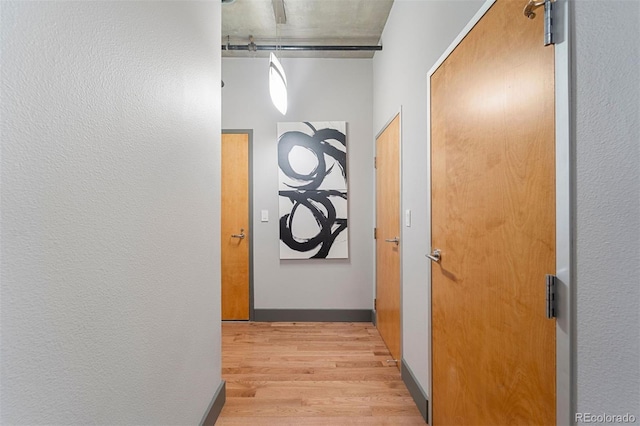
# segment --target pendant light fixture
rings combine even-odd
[[[275,52],[270,52],[269,71],[269,86],[271,99],[275,107],[284,115],[286,115],[288,103],[287,96],[287,81],[285,72],[281,64],[276,55],[279,43],[279,26],[286,24],[286,17],[284,0],[272,0],[272,5],[274,10],[274,14],[276,22],[276,47]]]
[[[270,53],[269,72],[269,86],[271,99],[275,107],[284,115],[286,114],[288,105],[287,98],[287,82],[284,70],[280,62],[274,53]]]

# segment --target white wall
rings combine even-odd
[[[427,144],[427,73],[440,56],[480,7],[484,1],[431,1],[395,0],[382,37],[383,51],[376,53],[373,61],[374,79],[374,134],[378,133],[402,105],[402,209],[412,211],[412,227],[402,227],[403,263],[402,267],[403,281],[402,305],[403,313],[403,357],[425,392],[429,390],[428,357],[430,343],[427,338],[427,319],[430,315],[428,259],[424,256],[430,249],[430,225],[427,220],[429,209],[427,194],[429,183],[427,173],[428,155]]]
[[[640,419],[640,235],[640,1],[575,1],[574,83],[576,176],[577,186],[576,196],[577,342],[577,412],[618,414],[631,413]]]
[[[1,77],[2,185],[2,267],[1,406],[0,424],[196,424],[201,420],[221,380],[220,345],[219,250],[220,2],[5,2],[1,5],[2,72]]]
[[[256,309],[372,309],[373,302],[373,197],[372,72],[371,59],[327,59],[285,58],[281,60],[287,76],[289,93],[289,108],[286,116],[282,116],[271,103],[268,87],[268,58],[223,58],[222,71],[225,86],[222,92],[222,129],[253,129],[253,192],[254,284]],[[347,129],[349,188],[349,230],[350,260],[291,260],[283,261],[279,260],[278,179],[276,128],[279,121],[347,121]],[[260,212],[263,208],[269,211],[269,223],[260,222]]]

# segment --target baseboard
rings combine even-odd
[[[376,325],[377,327],[377,314],[376,310],[372,310],[371,313],[371,321],[375,327]]]
[[[428,423],[428,397],[417,381],[413,373],[407,363],[405,359],[402,359],[401,366],[401,376],[415,403],[426,423]]]
[[[214,426],[222,410],[226,400],[226,382],[223,380],[220,384],[199,426]]]
[[[254,320],[258,322],[372,322],[372,311],[368,309],[254,309]]]

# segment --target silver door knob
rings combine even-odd
[[[432,253],[433,254],[426,254],[425,256],[429,258],[431,260],[436,263],[440,262],[441,258],[441,250],[439,249],[434,249]]]
[[[231,237],[234,238],[244,239],[245,238],[244,229],[245,228],[241,228],[240,233],[241,234],[232,234]]]
[[[399,245],[399,237],[395,237],[391,239],[385,239],[385,242],[389,242],[394,243],[397,245]]]

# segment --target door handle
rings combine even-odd
[[[232,234],[231,237],[233,238],[244,239],[246,235],[244,233],[244,228],[241,228],[240,233],[241,234]]]
[[[431,260],[436,263],[439,263],[441,259],[441,250],[439,249],[434,249],[432,253],[433,254],[426,254],[425,256],[429,258]]]
[[[385,239],[385,242],[389,242],[394,243],[397,245],[399,245],[399,237],[395,237],[391,239]]]

